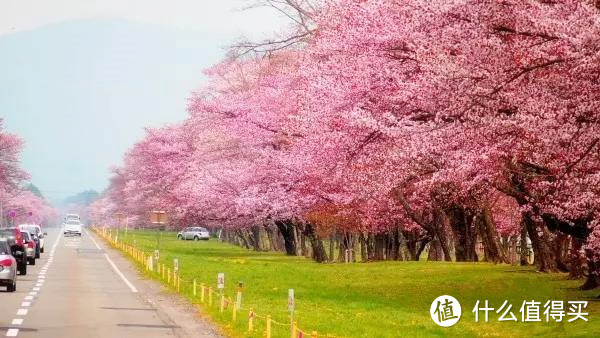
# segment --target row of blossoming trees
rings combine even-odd
[[[2,226],[11,223],[26,223],[33,222],[39,224],[43,224],[54,221],[57,216],[55,209],[44,200],[30,191],[23,189],[25,180],[29,178],[27,173],[20,167],[19,157],[22,145],[22,141],[18,136],[4,132],[2,128],[2,119],[0,119],[0,217]]]
[[[353,251],[364,260],[391,259],[419,259],[422,252],[437,260],[509,262],[511,253],[519,253],[524,264],[529,246],[541,271],[570,270],[573,276],[589,275],[585,287],[594,287],[600,261],[600,11],[595,1],[489,0],[326,1],[317,8],[304,1],[289,1],[298,14],[292,17],[298,24],[284,38],[259,44],[239,44],[227,59],[205,72],[211,81],[190,99],[188,119],[179,124],[152,130],[126,154],[123,166],[116,169],[109,190],[91,209],[97,220],[110,218],[116,212],[124,212],[141,224],[147,222],[149,210],[168,210],[173,225],[204,224],[225,229],[225,238],[256,249],[275,248],[291,254],[306,254],[321,262],[334,260],[335,252]]]

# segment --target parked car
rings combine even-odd
[[[35,241],[33,237],[30,233],[26,231],[22,231],[23,240],[27,244],[25,245],[27,260],[29,264],[30,265],[35,265],[37,246]]]
[[[37,237],[38,251],[37,259],[38,257],[39,259],[39,253],[44,253],[45,241],[44,237],[48,234],[44,232],[43,233],[41,226],[36,224],[23,224],[18,226],[22,230],[28,231]]]
[[[64,235],[70,235],[74,234],[80,236],[82,236],[82,225],[80,221],[75,219],[72,219],[68,220],[63,224],[64,228],[63,233],[64,231]]]
[[[15,227],[11,227],[9,228],[0,228],[0,239],[4,239],[10,247],[11,252],[17,262],[17,268],[20,275],[27,275],[27,264],[26,243],[23,239],[23,235],[19,228]]]
[[[177,234],[177,238],[181,240],[209,240],[210,236],[209,232],[206,228],[200,227],[188,227],[183,229]]]
[[[0,286],[6,286],[8,292],[12,292],[16,291],[17,269],[17,263],[16,259],[12,256],[12,252],[10,246],[6,240],[0,240]]]

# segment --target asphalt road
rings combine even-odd
[[[141,278],[131,265],[117,252],[108,248],[94,235],[87,231],[81,237],[64,237],[59,229],[45,229],[48,233],[45,245],[45,252],[34,266],[28,266],[28,275],[18,276],[17,293],[8,293],[0,286],[0,336],[37,337],[189,337],[218,337],[214,328],[197,316],[197,311],[171,295],[164,292],[158,284]]]

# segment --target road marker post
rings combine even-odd
[[[239,281],[238,284],[237,292],[236,297],[236,305],[238,309],[241,308],[242,304],[242,295],[243,285],[244,285],[242,281]]]
[[[254,322],[253,324],[254,318],[254,312],[253,308],[250,308],[249,313],[248,328],[248,332],[252,332],[254,329]]]
[[[212,296],[213,292],[212,287],[209,287],[208,290],[208,303],[211,308],[213,304],[213,298]]]
[[[291,327],[291,338],[297,338],[298,334],[298,329],[297,322],[295,321],[293,321]]]
[[[288,289],[288,310],[290,313],[290,321],[292,334],[292,338],[295,338],[294,333],[294,320],[295,300],[294,289]]]
[[[218,273],[217,278],[217,287],[219,291],[220,297],[220,312],[223,313],[224,309],[224,305],[225,301],[224,296],[225,276],[224,273]]]
[[[171,272],[170,268],[167,268],[167,284],[170,285],[171,283]]]
[[[205,301],[205,286],[203,282],[201,285],[201,303],[204,303]]]
[[[193,296],[196,297],[197,295],[197,283],[196,279],[193,279]]]
[[[232,309],[232,321],[235,322],[236,322],[237,314],[237,306],[234,302],[233,304]]]
[[[271,315],[267,315],[266,320],[266,338],[271,338],[271,320]]]

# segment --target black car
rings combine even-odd
[[[28,261],[26,251],[26,244],[24,240],[23,236],[19,228],[13,227],[8,228],[0,228],[0,238],[4,239],[10,247],[12,254],[17,262],[17,267],[20,275],[27,275],[27,265]]]

